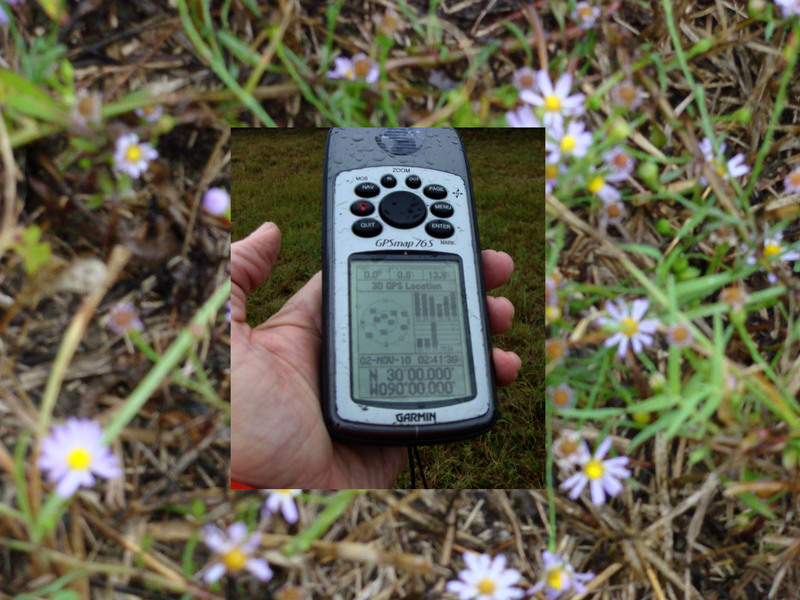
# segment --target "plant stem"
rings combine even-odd
[[[782,114],[787,104],[787,89],[792,77],[798,58],[798,47],[800,47],[800,19],[794,19],[791,35],[793,40],[793,48],[787,47],[784,54],[787,58],[787,63],[782,76],[779,89],[776,98],[771,118],[764,137],[760,144],[759,151],[756,157],[745,194],[745,198],[750,198],[753,192],[767,155],[770,150],[775,129]]]
[[[211,50],[205,43],[193,24],[185,0],[178,0],[178,7],[184,30],[199,54],[207,63],[217,75],[239,99],[242,103],[254,113],[264,125],[271,127],[278,126],[258,102],[239,85],[222,62],[218,61]]]
[[[198,312],[187,327],[183,330],[159,360],[131,393],[123,405],[105,429],[103,440],[103,444],[110,444],[137,413],[164,379],[189,351],[194,343],[203,335],[207,327],[207,323],[216,315],[224,303],[230,297],[231,282],[229,278],[209,299]]]
[[[553,438],[552,405],[545,398],[546,434],[546,483],[548,503],[548,509],[550,528],[548,543],[548,548],[550,552],[555,552],[557,544],[556,535],[556,517],[553,482],[553,458],[552,454]]]

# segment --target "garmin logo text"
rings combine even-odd
[[[418,413],[396,413],[396,420],[399,422],[436,422],[436,412],[420,412]]]

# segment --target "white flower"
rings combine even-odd
[[[298,510],[294,498],[303,492],[301,489],[272,489],[267,491],[271,493],[265,502],[264,509],[265,514],[269,515],[280,510],[285,520],[289,523],[296,523],[298,520]]]
[[[581,438],[580,434],[572,430],[564,429],[553,443],[552,452],[555,464],[565,473],[570,474],[576,466],[583,464],[591,457],[586,443]]]
[[[594,573],[576,573],[573,566],[565,559],[559,555],[546,551],[542,551],[542,559],[545,572],[542,579],[529,590],[529,594],[534,594],[544,589],[548,600],[555,600],[565,593],[571,591],[580,594],[587,592],[583,582],[591,581],[594,577]]]
[[[689,328],[684,323],[675,323],[668,326],[666,337],[668,343],[677,347],[682,347],[692,343],[694,338]]]
[[[594,6],[589,2],[581,1],[575,4],[575,7],[571,14],[573,20],[577,21],[580,28],[586,30],[591,29],[595,24],[597,19],[601,13],[601,8]]]
[[[204,194],[202,202],[204,210],[208,213],[215,216],[222,216],[227,214],[230,209],[230,195],[224,188],[211,187]]]
[[[506,559],[504,555],[498,555],[493,559],[487,554],[478,555],[474,553],[467,552],[462,555],[467,568],[459,573],[458,579],[447,582],[446,591],[458,595],[460,600],[511,600],[525,597],[524,591],[514,585],[520,580],[520,573],[515,569],[505,569]]]
[[[6,24],[9,22],[9,18],[1,5],[0,7],[0,24]],[[14,5],[18,3],[18,0],[6,0],[6,3],[10,5]]]
[[[545,174],[545,179],[546,193],[551,194],[554,188],[557,183],[559,175],[567,169],[563,164],[559,164],[558,157],[551,155],[547,155],[546,159]]]
[[[604,202],[601,214],[601,225],[604,230],[610,224],[616,224],[621,222],[625,218],[626,210],[624,203],[619,200],[612,200],[608,202]]]
[[[782,10],[783,17],[788,18],[794,15],[800,17],[800,0],[775,0],[776,5],[780,6]]]
[[[152,124],[157,122],[160,119],[164,112],[163,106],[159,104],[152,105],[138,108],[135,109],[135,114],[147,122]]]
[[[102,118],[102,96],[100,92],[96,91],[90,91],[86,89],[79,89],[76,94],[75,102],[72,107],[70,112],[72,117],[80,123],[86,124],[91,123],[95,125],[100,125]]]
[[[703,160],[711,166],[723,180],[740,177],[746,174],[750,171],[749,167],[744,163],[746,157],[741,153],[737,154],[727,161],[724,165],[719,162],[714,154],[712,143],[709,138],[704,138],[698,146],[703,156]],[[723,142],[720,146],[720,154],[724,155],[727,145]],[[700,181],[703,186],[707,184],[706,176],[701,176]]]
[[[740,312],[749,301],[749,294],[743,284],[739,283],[723,289],[719,295],[719,301],[729,306],[733,313]]]
[[[80,487],[89,487],[95,484],[95,475],[110,479],[118,477],[122,474],[117,456],[106,446],[102,444],[103,432],[101,426],[93,420],[70,417],[64,424],[53,427],[51,435],[42,442],[41,455],[39,462],[40,468],[46,471],[49,480],[56,483],[56,494],[67,499]]]
[[[597,448],[594,455],[590,457],[584,456],[580,465],[580,470],[574,474],[561,484],[561,488],[569,492],[569,499],[576,500],[588,483],[592,502],[596,506],[604,504],[606,499],[606,494],[613,497],[617,496],[624,488],[619,480],[629,478],[632,472],[625,468],[629,461],[627,457],[623,456],[602,460],[612,445],[611,437],[606,437]]]
[[[606,178],[599,174],[592,174],[587,183],[587,188],[590,193],[599,197],[606,204],[618,202],[620,200],[621,196],[618,190],[606,183]]]
[[[569,408],[573,406],[575,401],[574,393],[571,387],[565,382],[554,388],[553,386],[548,386],[547,391],[554,408],[559,409]]]
[[[644,94],[640,88],[635,85],[632,81],[626,79],[615,85],[611,90],[611,96],[613,103],[629,110],[634,110],[640,106],[643,102]]]
[[[784,249],[782,242],[783,235],[782,232],[777,232],[771,237],[767,237],[764,241],[762,253],[765,258],[772,259],[776,259],[784,261],[791,261],[800,260],[800,252],[792,250],[790,251]]]
[[[611,171],[605,177],[606,181],[618,182],[626,180],[628,176],[632,173],[635,167],[635,160],[622,146],[616,146],[604,155],[604,161]]]
[[[203,578],[208,583],[213,583],[222,577],[226,572],[235,573],[246,570],[263,582],[269,581],[273,574],[266,560],[250,557],[260,544],[261,534],[255,531],[248,539],[246,525],[240,521],[230,525],[226,533],[214,525],[207,525],[203,530],[205,543],[217,556]]]
[[[784,189],[785,193],[789,194],[800,193],[800,165],[790,172],[784,180]]]
[[[144,329],[144,325],[138,316],[134,307],[130,302],[121,302],[113,307],[106,325],[111,331],[117,335],[123,335],[132,330],[141,331]]]
[[[392,37],[399,32],[404,30],[407,26],[406,22],[399,15],[392,7],[387,7],[385,14],[373,14],[372,20],[381,32],[388,37]]]
[[[334,58],[334,70],[328,72],[327,76],[332,79],[362,80],[368,83],[373,83],[377,81],[380,74],[378,65],[367,57],[365,53],[358,53],[350,59],[343,57],[338,57]]]
[[[587,131],[584,122],[577,120],[571,120],[564,129],[563,121],[559,118],[554,120],[547,129],[546,151],[550,153],[549,158],[559,160],[564,156],[570,156],[581,157],[585,156],[592,143],[592,137],[591,133]]]
[[[633,300],[632,308],[629,314],[627,306],[623,300],[618,300],[617,307],[610,301],[606,301],[605,308],[612,318],[600,317],[597,322],[601,325],[615,325],[621,329],[605,341],[604,346],[609,347],[619,345],[617,353],[622,359],[626,356],[629,341],[635,354],[640,353],[645,345],[651,345],[653,341],[652,334],[656,332],[658,320],[641,320],[648,308],[649,302],[645,299]]]
[[[566,116],[578,116],[583,114],[584,110],[583,102],[585,97],[581,94],[569,95],[572,84],[572,76],[566,72],[559,78],[554,87],[546,70],[540,70],[537,74],[538,93],[531,90],[524,90],[520,92],[520,98],[527,103],[542,107],[544,111],[544,124],[550,126],[558,118]]]
[[[786,250],[782,244],[783,232],[776,232],[774,235],[766,237],[763,243],[763,247],[760,253],[762,257],[768,260],[793,261],[800,260],[800,252],[792,250]],[[757,264],[758,260],[753,252],[750,252],[746,259],[746,264]],[[770,283],[775,283],[778,277],[772,273],[768,273],[767,278]],[[748,249],[747,245],[743,243],[741,246],[742,250],[747,251]]]
[[[138,135],[132,133],[123,135],[116,141],[116,149],[114,155],[114,168],[127,174],[133,178],[138,178],[143,172],[147,170],[150,162],[158,157],[158,152],[148,143],[144,142],[140,143]]]
[[[525,105],[520,107],[515,111],[507,111],[506,116],[509,126],[514,127],[543,127],[542,123],[534,114],[530,106]]]
[[[525,66],[515,71],[512,79],[514,87],[520,91],[525,90],[534,90],[536,83],[536,72],[531,67]]]
[[[565,357],[569,356],[569,351],[567,342],[559,338],[546,339],[546,357],[548,361],[561,362]]]

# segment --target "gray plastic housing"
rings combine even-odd
[[[394,445],[431,444],[467,438],[487,431],[497,419],[497,405],[482,265],[472,184],[464,148],[456,131],[451,129],[334,128],[329,131],[326,150],[323,198],[323,341],[321,363],[322,411],[331,436],[340,441]],[[351,364],[353,355],[350,267],[351,257],[379,260],[457,260],[462,269],[461,311],[467,320],[474,394],[450,403],[435,402],[423,395],[400,403],[371,403],[352,398],[352,378],[357,367]],[[359,217],[350,212],[351,204],[360,199],[352,192],[358,181],[379,182],[383,174],[396,174],[397,185],[368,200],[376,203],[376,212],[369,217],[381,220],[378,208],[383,195],[400,190],[413,191],[426,202],[428,213],[421,225],[411,228],[396,228],[383,221],[383,231],[375,237],[362,238],[353,234],[352,225]],[[427,234],[425,224],[435,218],[428,209],[435,200],[425,197],[422,191],[428,183],[444,185],[449,195],[445,200],[454,206],[454,215],[447,219],[456,229],[451,239],[439,240]],[[419,189],[410,190],[403,182],[408,173],[422,177]]]

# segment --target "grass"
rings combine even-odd
[[[541,219],[530,207],[543,193],[543,139],[540,132],[517,130],[460,129],[471,167],[482,247],[507,251],[515,260],[515,271],[510,282],[492,294],[507,296],[517,308],[514,328],[493,340],[499,347],[517,352],[523,360],[523,369],[517,382],[499,391],[500,417],[498,425],[487,435],[470,442],[423,448],[419,451],[429,485],[436,488],[537,487],[544,481],[542,380],[543,358],[541,344],[543,257]],[[232,239],[240,239],[268,219],[277,224],[283,233],[281,254],[269,280],[248,298],[248,321],[253,327],[269,317],[321,267],[321,208],[324,153],[327,130],[290,130],[276,131],[244,129],[232,131]],[[407,473],[396,482],[400,488],[410,485]],[[463,464],[475,465],[465,472]]]

